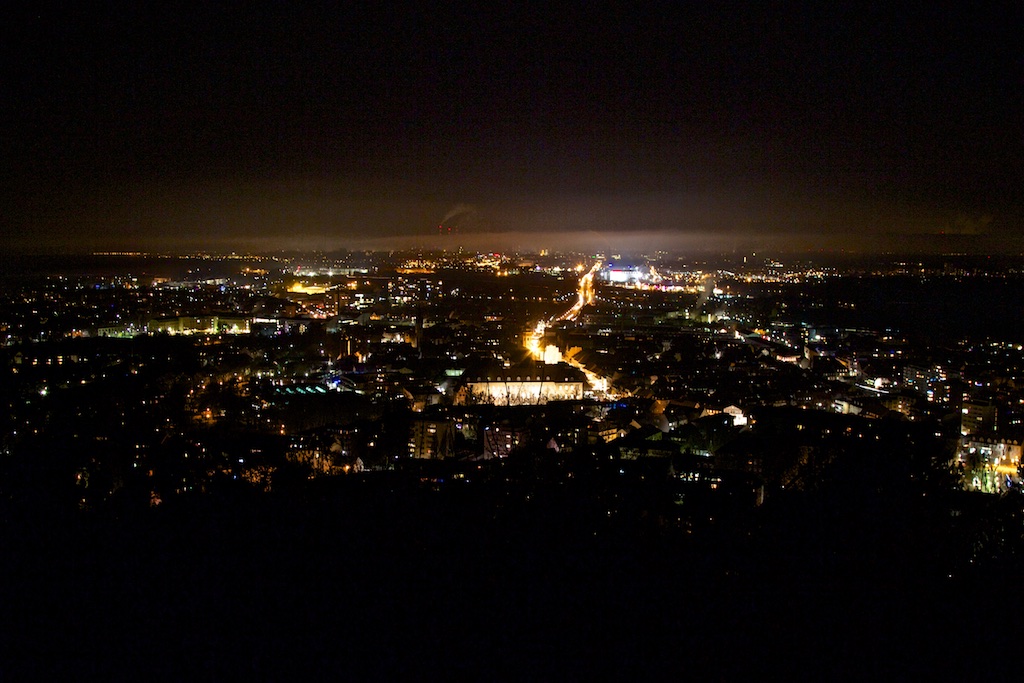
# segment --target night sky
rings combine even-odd
[[[443,3],[381,9],[369,1],[324,11],[277,3],[262,12],[213,2],[182,10],[173,3],[27,5],[5,18],[2,34],[2,115],[0,244],[7,252],[108,249],[253,249],[419,246],[627,249],[647,246],[806,249],[961,249],[1019,251],[1024,243],[1024,56],[1022,3],[926,3],[910,8],[832,3],[582,3],[572,10],[559,3],[516,3],[510,8]]]

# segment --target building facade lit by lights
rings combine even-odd
[[[150,321],[147,330],[151,333],[185,334],[249,334],[251,327],[251,322],[250,318],[211,316],[178,316],[180,317],[156,319]]]
[[[965,436],[980,433],[994,432],[998,429],[997,420],[997,406],[991,401],[974,400],[976,401],[965,401],[962,406],[961,423],[961,434]]]
[[[421,459],[444,459],[452,457],[454,453],[454,438],[455,428],[452,420],[436,420],[420,419],[412,422],[408,447],[410,457]]]
[[[1024,438],[1019,434],[1012,436],[991,434],[972,434],[963,438],[957,455],[957,461],[962,470],[964,486],[970,490],[992,493],[999,493],[1011,487],[1019,486],[1021,480],[1020,473],[1021,456],[1024,451]]]
[[[555,400],[581,400],[584,396],[584,390],[587,384],[585,375],[577,369],[565,363],[551,364],[529,362],[509,367],[492,366],[474,371],[468,370],[463,376],[463,383],[455,398],[456,404],[487,404],[513,406],[522,405],[539,405]]]
[[[635,267],[630,267],[610,265],[600,271],[600,279],[613,284],[634,284],[645,281],[648,275],[648,271]]]

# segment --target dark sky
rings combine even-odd
[[[26,8],[6,18],[2,34],[2,243],[6,250],[319,247],[453,243],[526,247],[751,244],[787,248],[928,246],[1020,250],[1024,233],[1024,59],[1021,3],[925,3],[913,9],[820,2],[581,3],[574,10],[555,3],[516,3],[510,8],[443,3],[412,9],[366,2],[322,11],[277,3],[263,12],[210,1],[191,8],[137,1]],[[444,221],[460,235],[439,242],[436,227]]]

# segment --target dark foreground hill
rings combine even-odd
[[[766,505],[749,517],[704,525],[668,526],[650,517],[612,518],[573,494],[514,500],[487,492],[441,493],[380,483],[332,483],[271,495],[234,492],[180,501],[143,512],[27,517],[24,510],[8,510],[3,525],[3,680],[342,680],[364,674],[376,680],[471,678],[489,680],[675,679],[700,675],[722,680],[794,677],[824,679],[971,677],[978,671],[1010,673],[1020,633],[1016,602],[1018,558],[990,538],[974,537],[965,517],[986,515],[1019,522],[1019,503],[967,502],[954,525],[934,515],[951,507],[908,505],[906,500],[876,500],[858,510],[832,496],[797,495]],[[975,552],[995,543],[996,555]]]

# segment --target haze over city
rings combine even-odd
[[[1024,223],[1018,185],[1022,176],[1020,8],[936,3],[917,9],[836,7],[804,2],[740,8],[724,3],[485,8],[456,4],[387,10],[368,7],[247,9],[205,4],[186,11],[109,2],[87,8],[35,5],[17,10],[4,27],[3,246],[8,251],[135,249],[384,248],[403,246],[506,248],[543,241],[550,248],[624,249],[620,242],[665,247],[962,251],[1018,252]]]

